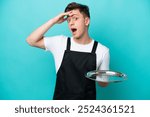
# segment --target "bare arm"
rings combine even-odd
[[[45,49],[44,42],[44,35],[53,25],[62,23],[63,22],[66,20],[65,16],[68,16],[70,12],[65,12],[67,13],[62,13],[52,19],[51,19],[47,22],[38,28],[29,35],[26,40],[28,44],[32,46],[37,47],[44,49]]]

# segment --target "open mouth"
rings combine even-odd
[[[72,28],[71,30],[73,33],[77,31],[77,29],[76,28]]]

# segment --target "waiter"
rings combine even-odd
[[[27,42],[32,46],[40,48],[45,49],[53,54],[55,62],[57,75],[55,90],[53,98],[55,100],[95,100],[96,98],[96,90],[95,81],[85,78],[85,74],[89,71],[98,69],[103,70],[108,70],[109,68],[109,49],[100,43],[99,43],[90,37],[88,31],[89,26],[90,22],[90,15],[88,6],[81,4],[73,2],[69,4],[68,4],[64,12],[53,18],[38,28],[33,32],[31,33],[27,39]],[[59,35],[50,37],[45,37],[44,35],[53,25],[58,24],[65,22],[66,21],[68,22],[68,26],[72,34],[72,37],[68,37],[63,35]],[[98,82],[102,86],[107,86],[107,83]]]

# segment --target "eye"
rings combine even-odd
[[[74,17],[73,19],[74,21],[78,20],[78,17]]]

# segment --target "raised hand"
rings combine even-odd
[[[59,24],[67,20],[67,18],[71,13],[71,11],[63,13],[62,13],[55,17],[53,19],[55,23]]]

